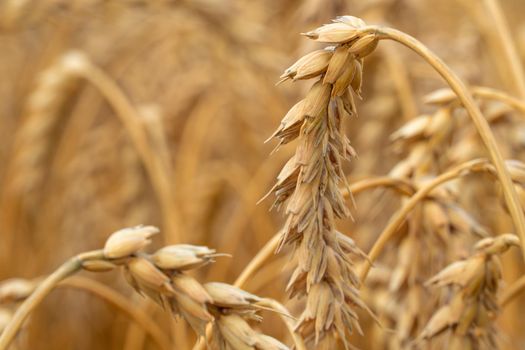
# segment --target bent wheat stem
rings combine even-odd
[[[525,115],[525,103],[519,99],[508,94],[502,91],[487,87],[477,86],[471,88],[472,92],[474,96],[482,98],[487,99],[497,100],[506,104]]]
[[[29,315],[43,300],[61,281],[78,271],[82,268],[82,263],[89,260],[94,260],[103,259],[104,255],[102,250],[96,250],[80,254],[70,259],[63,264],[54,272],[46,278],[43,281],[35,290],[20,306],[16,311],[13,317],[0,336],[0,350],[6,350],[25,320]]]
[[[117,116],[124,126],[140,157],[149,176],[162,210],[162,216],[168,243],[173,243],[180,242],[180,233],[178,229],[177,230],[179,219],[169,173],[163,161],[154,152],[148,141],[146,131],[140,123],[141,116],[115,82],[109,78],[103,70],[92,64],[88,63],[79,73],[87,80],[95,86],[106,98],[108,102],[115,111]]]
[[[349,189],[343,189],[342,194],[345,198],[363,191],[374,188],[380,187],[391,188],[397,191],[401,194],[410,196],[410,195],[414,194],[416,190],[411,182],[405,179],[399,178],[395,178],[388,176],[381,177],[374,177],[361,180],[354,183],[350,185]]]
[[[256,255],[248,264],[243,270],[233,284],[237,287],[242,288],[247,281],[267,260],[274,255],[275,250],[276,250],[280,240],[281,232],[280,232],[275,235],[266,243],[264,247],[260,249]]]
[[[150,335],[153,342],[157,345],[159,349],[166,350],[170,350],[170,341],[154,321],[150,318],[148,314],[141,309],[134,306],[130,301],[114,290],[95,280],[78,276],[72,276],[59,283],[58,287],[72,288],[86,291],[96,296],[112,305],[125,314],[143,329],[147,333]]]
[[[498,179],[501,183],[506,203],[508,207],[517,233],[520,239],[522,255],[525,257],[525,217],[509,173],[505,166],[504,161],[494,136],[487,121],[483,116],[476,104],[472,96],[462,81],[442,60],[418,40],[407,34],[398,30],[392,28],[376,26],[370,26],[362,30],[366,32],[374,33],[380,40],[393,40],[407,47],[416,53],[428,62],[444,79],[456,94],[471,118],[490,156],[492,162],[496,169]]]
[[[391,219],[374,244],[368,255],[368,260],[364,264],[360,273],[361,284],[364,282],[373,263],[379,256],[385,247],[387,242],[391,239],[412,209],[430,193],[435,188],[444,183],[462,176],[478,167],[481,167],[487,163],[487,161],[482,159],[478,159],[463,163],[452,169],[438,176],[421,187],[405,204]]]

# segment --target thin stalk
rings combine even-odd
[[[494,29],[493,23],[487,19],[487,15],[485,9],[481,4],[481,0],[460,0],[458,1],[464,8],[466,14],[470,14],[471,18],[476,26],[480,35],[486,43],[487,49],[487,54],[491,55],[490,59],[492,64],[491,68],[496,71],[495,74],[499,76],[501,81],[505,84],[507,88],[514,89],[514,83],[512,79],[508,77],[510,74],[510,70],[505,61],[505,59],[502,59],[503,54],[498,35]]]
[[[508,67],[510,68],[510,75],[513,81],[516,91],[521,98],[525,98],[525,74],[514,43],[512,40],[512,35],[498,0],[485,0],[484,3],[488,14],[492,15],[493,22],[495,25],[490,27],[496,29],[496,32],[499,39],[498,41],[501,45],[504,53],[503,57],[506,59]]]
[[[438,176],[427,183],[420,188],[391,219],[374,244],[360,272],[360,279],[363,284],[373,263],[379,256],[385,247],[387,243],[394,235],[407,216],[416,206],[420,202],[434,189],[444,183],[462,176],[476,168],[483,168],[482,165],[487,163],[487,161],[478,159],[466,162]]]
[[[502,91],[495,89],[487,87],[476,86],[471,88],[471,90],[474,96],[479,97],[484,99],[488,99],[497,100],[506,104],[520,112],[525,116],[525,103],[519,99],[509,95]]]
[[[403,120],[407,121],[413,118],[417,115],[417,106],[415,102],[414,96],[407,70],[400,55],[393,47],[385,45],[382,52],[398,95],[402,112]]]
[[[162,331],[154,321],[150,318],[148,314],[141,309],[136,307],[132,302],[119,293],[114,290],[95,280],[78,276],[72,276],[59,283],[58,287],[62,288],[64,287],[87,291],[112,305],[125,314],[150,335],[153,341],[159,349],[166,350],[170,350],[170,340]]]
[[[275,235],[266,243],[264,247],[260,249],[254,258],[249,262],[235,281],[234,286],[241,288],[254,273],[268,260],[273,256],[281,237],[281,233],[280,232]]]
[[[356,182],[350,185],[348,189],[343,189],[343,196],[347,197],[351,194],[357,194],[361,192],[372,188],[385,187],[396,189],[405,195],[409,195],[415,192],[414,186],[409,181],[402,179],[397,179],[389,177],[376,177],[378,178],[364,179]],[[245,267],[233,284],[237,287],[242,288],[251,276],[259,270],[261,266],[273,256],[281,237],[281,233],[277,233],[263,246],[249,263]]]
[[[191,203],[190,199],[194,194],[193,186],[195,186],[195,182],[202,159],[209,147],[210,134],[213,128],[213,123],[217,121],[216,116],[222,105],[222,100],[216,96],[211,96],[211,98],[207,98],[205,103],[198,103],[191,115],[187,119],[179,139],[177,153],[175,156],[176,162],[174,172],[174,180],[179,188],[176,199],[182,205],[180,208],[182,214],[179,221],[184,233],[186,222],[186,212],[184,203]]]
[[[256,278],[249,279],[242,289],[258,295],[260,291],[266,288],[272,290],[272,288],[275,288],[276,283],[281,283],[276,280],[282,280],[282,275],[286,276],[290,275],[293,271],[293,266],[287,262],[291,259],[287,255],[283,255],[275,258],[276,259],[272,261],[267,263],[259,269]],[[276,273],[276,271],[280,271],[280,274]]]
[[[126,334],[124,337],[124,342],[122,350],[143,350],[146,337],[146,333],[144,329],[135,324],[130,324],[126,330]],[[131,301],[135,306],[135,308],[139,308],[142,312],[149,316],[153,314],[156,306],[152,300],[146,299],[139,295],[134,295]]]
[[[267,184],[269,179],[273,177],[275,173],[275,166],[279,162],[264,162],[251,178],[246,172],[245,169],[239,168],[233,164],[228,164],[220,171],[213,173],[217,178],[222,177],[237,193],[243,204],[238,207],[231,215],[231,217],[224,227],[223,232],[216,248],[218,251],[232,253],[234,256],[242,239],[242,235],[245,234],[245,228],[250,222],[255,237],[261,237],[265,238],[267,233],[273,231],[273,226],[271,221],[267,215],[261,215],[261,208],[255,204],[260,197],[260,193],[261,183]],[[207,273],[207,279],[212,278],[218,280],[225,279],[227,273],[233,263],[233,259],[229,259],[221,264],[216,264],[209,269]]]
[[[499,300],[500,307],[502,308],[504,307],[515,298],[521,294],[525,289],[525,276],[522,276],[509,287],[508,287],[502,295]]]
[[[347,188],[342,189],[342,195],[346,198],[354,194],[373,188],[381,187],[390,188],[398,192],[403,195],[408,196],[413,195],[416,190],[413,184],[409,181],[405,179],[398,178],[394,178],[389,176],[382,176],[380,177],[367,178],[356,182],[351,185]]]
[[[44,279],[35,290],[19,307],[16,311],[13,317],[0,336],[0,350],[6,350],[16,335],[23,323],[31,313],[56,286],[63,280],[80,270],[84,261],[102,259],[104,256],[102,250],[96,250],[80,254],[70,259],[63,264],[54,272]]]
[[[381,40],[393,40],[409,48],[426,60],[444,79],[456,94],[471,118],[482,140],[486,147],[492,162],[496,169],[497,175],[502,187],[506,203],[509,210],[517,233],[520,239],[522,255],[525,257],[525,216],[521,207],[518,196],[515,189],[494,136],[487,121],[483,116],[470,93],[464,84],[454,72],[438,57],[418,40],[407,34],[392,28],[374,26],[370,26],[362,31],[376,34],[377,38]]]

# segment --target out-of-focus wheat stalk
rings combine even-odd
[[[158,198],[163,209],[163,216],[166,232],[168,242],[175,242],[179,241],[178,237],[177,220],[178,211],[175,206],[174,193],[169,177],[170,175],[169,168],[166,157],[157,156],[154,152],[145,127],[141,125],[142,116],[131,104],[127,98],[113,81],[100,69],[86,60],[78,72],[83,78],[89,81],[98,88],[115,110],[117,115],[128,132],[135,147],[149,175]]]
[[[165,350],[170,349],[170,341],[154,321],[150,318],[148,314],[137,308],[129,300],[105,285],[95,280],[77,276],[72,276],[60,282],[60,284],[56,287],[63,288],[72,288],[86,291],[98,297],[114,306],[134,320],[138,325],[148,333],[159,348]]]
[[[520,112],[522,117],[525,116],[525,103],[519,99],[497,89],[481,86],[474,86],[470,89],[474,97],[484,99],[500,101],[510,106]],[[457,96],[453,91],[447,88],[444,88],[436,91],[424,97],[426,103],[439,105],[452,103],[453,102],[457,102]]]
[[[361,281],[365,280],[372,265],[384,249],[386,244],[395,233],[399,226],[405,219],[408,213],[430,192],[437,187],[446,182],[469,174],[475,172],[489,172],[495,174],[496,170],[490,166],[487,160],[482,159],[478,159],[463,163],[449,170],[430,180],[419,188],[418,190],[391,219],[374,244],[368,255],[368,259],[365,263],[360,273]]]
[[[488,14],[492,17],[495,29],[498,36],[498,43],[502,46],[503,56],[508,63],[510,73],[509,75],[513,81],[516,91],[521,98],[525,98],[525,72],[521,63],[515,46],[513,41],[512,36],[498,0],[485,0],[484,5]]]

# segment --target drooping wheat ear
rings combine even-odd
[[[248,325],[247,320],[263,320],[257,313],[264,309],[270,309],[264,299],[227,284],[219,283],[208,283],[203,285],[185,272],[208,264],[221,255],[206,247],[181,244],[168,246],[160,249],[152,255],[140,251],[150,244],[152,236],[159,232],[157,228],[150,226],[138,226],[117,231],[108,238],[103,249],[79,254],[65,263],[36,287],[35,291],[22,303],[0,336],[0,350],[6,350],[24,321],[31,312],[43,299],[51,291],[64,279],[82,269],[94,272],[111,270],[122,265],[127,282],[139,293],[150,298],[164,308],[187,321],[198,335],[205,337],[207,324],[212,324],[213,333],[211,343],[218,349],[242,350],[246,349],[263,350],[282,350],[288,348],[278,341],[254,330]],[[289,316],[286,311],[284,316]]]
[[[446,345],[448,349],[497,349],[496,332],[493,321],[499,309],[497,299],[498,288],[502,278],[501,264],[498,257],[512,246],[519,246],[519,238],[513,234],[504,234],[494,238],[487,238],[480,241],[475,245],[474,252],[468,259],[452,263],[427,282],[428,286],[448,287],[452,290],[449,301],[434,314],[420,335],[419,340],[431,340],[446,332],[448,337]]]
[[[356,155],[345,133],[344,120],[357,114],[351,89],[360,98],[363,69],[363,58],[373,50],[377,43],[374,35],[359,36],[357,29],[365,25],[362,20],[349,16],[345,16],[304,35],[314,40],[335,45],[307,54],[285,71],[281,81],[317,78],[306,97],[290,110],[273,136],[279,140],[279,146],[298,138],[295,155],[289,160],[277,178],[277,182],[272,190],[276,196],[274,207],[283,208],[287,217],[280,245],[290,244],[294,246],[298,264],[287,286],[291,297],[307,295],[306,307],[299,320],[297,328],[307,343],[315,343],[317,349],[333,348],[337,333],[344,344],[348,346],[347,334],[356,329],[361,332],[355,307],[369,310],[359,297],[358,289],[359,284],[350,255],[362,255],[352,241],[337,230],[335,220],[349,216],[339,184],[346,181],[342,163]]]
[[[460,164],[425,182],[395,214],[391,218],[385,228],[384,228],[368,254],[368,258],[363,264],[359,273],[361,282],[365,281],[372,265],[384,251],[387,244],[393,237],[401,225],[406,219],[410,212],[422,201],[437,188],[448,182],[470,174],[481,172],[485,172],[491,174],[496,177],[499,177],[497,169],[489,163],[487,159],[475,159]],[[505,166],[511,177],[514,188],[516,184],[524,185],[525,176],[525,165],[515,161],[506,161]]]
[[[212,322],[213,330],[212,344],[218,349],[287,349],[287,347],[276,340],[254,331],[245,320],[263,320],[256,313],[265,308],[260,305],[262,299],[233,286],[221,283],[209,283],[202,285],[195,279],[183,272],[211,263],[215,257],[222,255],[206,247],[187,245],[173,245],[162,248],[152,255],[136,253],[136,249],[148,244],[150,235],[137,234],[126,229],[113,234],[107,242],[104,251],[105,256],[118,264],[124,265],[126,278],[132,287],[141,294],[146,295],[163,307],[171,310],[174,315],[184,318],[200,336],[205,336],[206,325]],[[121,259],[129,256],[131,251],[134,256],[126,260]]]

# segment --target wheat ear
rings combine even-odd
[[[247,320],[263,320],[257,313],[263,309],[268,309],[266,300],[228,284],[212,282],[203,285],[185,272],[205,265],[222,255],[207,247],[182,244],[167,246],[150,255],[140,251],[150,244],[152,236],[159,232],[157,228],[150,226],[139,226],[120,230],[112,234],[106,242],[104,249],[91,251],[77,255],[66,262],[39,284],[34,291],[20,306],[0,336],[0,350],[6,350],[27,317],[62,280],[83,269],[91,272],[108,271],[122,265],[124,274],[129,284],[139,293],[150,298],[164,308],[186,320],[199,336],[205,336],[207,325],[211,324],[211,343],[219,350],[252,348],[256,350],[270,349],[275,350],[284,350],[289,348],[276,340],[252,329]]]
[[[452,295],[448,303],[435,312],[420,335],[418,340],[427,340],[432,339],[448,330],[449,338],[446,344],[448,349],[497,349],[496,332],[492,322],[499,309],[496,296],[502,277],[501,263],[497,257],[513,246],[519,246],[519,238],[512,234],[504,234],[494,238],[485,238],[476,244],[473,254],[465,260],[453,262],[427,282],[427,286],[446,287],[452,288]]]

